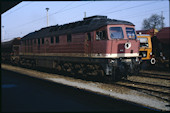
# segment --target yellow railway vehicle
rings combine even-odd
[[[140,53],[141,58],[142,56],[142,61],[145,62],[152,64],[155,64],[156,62],[156,61],[152,52],[153,47],[152,49],[151,35],[145,34],[140,34],[136,36],[138,37],[137,38],[140,42],[140,51],[139,49]]]

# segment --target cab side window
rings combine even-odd
[[[44,38],[42,38],[42,44],[44,44]]]
[[[68,34],[67,37],[67,42],[72,42],[72,38],[71,34]]]
[[[34,39],[34,45],[36,45],[36,39]]]
[[[38,45],[40,45],[40,39],[38,39]]]
[[[107,38],[106,31],[104,30],[102,31],[97,31],[96,34],[96,40],[106,40]]]
[[[56,36],[56,43],[59,43],[59,36]]]
[[[51,38],[51,44],[55,43],[54,42],[54,38],[52,36]]]
[[[91,41],[91,33],[88,33],[88,41]]]

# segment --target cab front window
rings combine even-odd
[[[123,31],[121,27],[110,27],[109,30],[110,38],[113,39],[123,39],[124,38]]]
[[[126,32],[128,39],[136,39],[136,36],[134,28],[126,28]]]
[[[140,39],[140,47],[148,47],[148,39],[146,38],[138,38],[139,41]]]

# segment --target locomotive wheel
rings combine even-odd
[[[70,72],[71,71],[69,63],[64,63],[64,68],[66,72]]]
[[[134,66],[137,68],[134,68],[134,75],[139,75],[139,73],[140,67],[138,66]]]
[[[124,73],[121,73],[120,69],[116,67],[113,67],[112,72],[112,74],[110,78],[111,82],[114,82],[120,80],[123,76],[126,77],[122,74]]]
[[[118,69],[115,67],[113,67],[112,75],[111,76],[111,80],[114,81],[116,80],[117,72]]]
[[[62,68],[62,63],[55,62],[55,68],[57,72],[62,72],[63,71]]]
[[[66,72],[67,69],[66,68],[64,64],[65,63],[61,64],[61,70],[62,72]]]
[[[73,64],[72,66],[72,70],[74,74],[74,75],[78,75],[79,67],[79,65],[77,64]]]
[[[104,75],[105,77],[105,74],[103,70],[101,69],[102,70],[98,70],[98,75],[103,77]]]
[[[36,66],[35,62],[31,62],[31,66],[34,70],[36,67]]]
[[[71,64],[71,71],[73,75],[76,75],[77,73],[75,66],[75,64]]]
[[[58,65],[56,69],[59,71],[63,70],[62,69],[61,65]]]

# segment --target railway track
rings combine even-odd
[[[151,78],[156,78],[161,79],[170,80],[170,76],[166,75],[159,75],[147,74],[143,74],[139,75],[139,76]]]
[[[66,72],[59,72],[59,74],[66,76],[68,75],[77,79],[80,79],[88,81],[99,82],[101,83],[115,85],[127,88],[131,90],[133,90],[149,95],[161,100],[168,102],[170,102],[170,73],[157,72],[153,71],[142,71],[136,76],[137,75],[128,76],[128,77],[116,82],[110,81],[110,79],[108,77],[106,78],[102,76],[97,76],[94,74],[88,73],[88,75],[81,73],[75,73],[79,75],[78,76],[74,74],[70,73],[70,71]],[[49,74],[51,72],[57,73],[56,72],[48,70]],[[46,69],[40,69],[40,71],[43,70],[43,71]]]
[[[148,95],[150,95],[163,100],[169,102],[170,102],[170,72],[169,74],[165,73],[167,74],[155,74],[155,72],[151,73],[153,72],[142,72],[137,76],[130,76],[126,78],[128,79],[124,79],[115,83],[117,85],[125,87],[131,89],[139,91]]]

